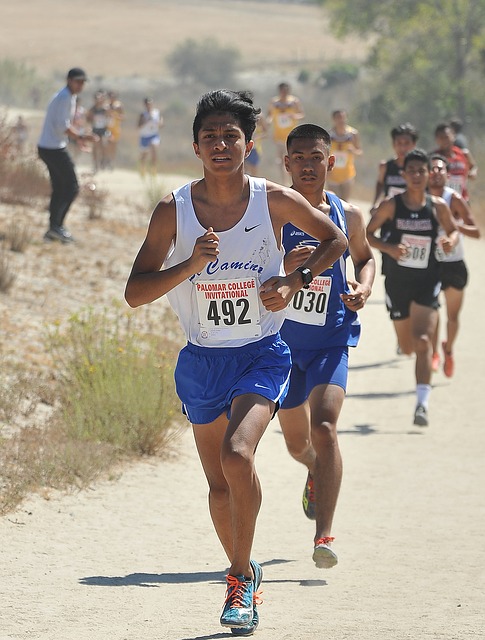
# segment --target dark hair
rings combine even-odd
[[[288,88],[286,89],[290,90],[290,86],[288,82],[280,82],[278,86],[278,90],[280,90],[280,91],[285,88]]]
[[[448,172],[449,170],[449,163],[447,158],[441,154],[437,153],[432,153],[429,158],[430,164],[431,164],[433,160],[438,160],[442,161],[445,165],[445,166]]]
[[[414,161],[418,161],[423,163],[427,165],[428,169],[430,169],[430,160],[428,154],[423,149],[415,148],[406,155],[404,159],[403,169],[407,169],[406,168],[409,162]]]
[[[444,133],[446,129],[451,129],[451,127],[449,123],[445,122],[440,122],[436,127],[434,133],[435,136],[439,134]]]
[[[202,125],[202,121],[209,115],[227,113],[233,115],[239,124],[244,133],[246,142],[250,141],[254,132],[261,109],[254,107],[251,93],[244,91],[237,92],[225,89],[208,92],[203,95],[198,102],[196,109],[196,115],[193,122],[193,134],[194,142],[198,143],[198,136]]]
[[[452,128],[455,133],[458,133],[462,131],[463,126],[463,122],[460,118],[456,117],[452,117],[449,122],[449,126]]]
[[[322,140],[327,150],[330,151],[331,141],[330,134],[320,126],[312,124],[303,124],[294,128],[288,135],[286,143],[287,151],[289,149],[293,141],[297,139],[301,139]]]
[[[332,118],[340,114],[345,114],[346,112],[346,110],[341,108],[339,109],[335,109],[337,110],[332,111]]]
[[[419,132],[411,123],[407,122],[399,125],[393,128],[390,133],[393,141],[399,136],[404,135],[409,136],[415,143],[419,137]]]

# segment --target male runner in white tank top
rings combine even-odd
[[[185,412],[192,424],[198,451],[209,486],[210,513],[218,536],[230,562],[226,598],[220,622],[236,635],[251,635],[258,625],[258,613],[253,600],[263,575],[260,565],[250,558],[257,516],[261,503],[261,490],[254,464],[254,456],[259,441],[285,394],[291,365],[288,346],[278,337],[284,311],[295,293],[338,259],[348,245],[345,235],[330,221],[293,190],[245,175],[243,162],[253,147],[252,137],[259,112],[246,94],[221,90],[205,94],[199,102],[193,126],[194,151],[203,164],[204,177],[164,198],[153,212],[146,238],[135,260],[125,291],[126,301],[133,307],[149,303],[167,294],[185,330],[188,342],[180,355],[175,374],[177,389]],[[282,228],[289,221],[319,240],[320,244],[299,269],[283,276]]]

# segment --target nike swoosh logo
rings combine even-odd
[[[245,232],[249,232],[258,227],[262,225],[260,224],[256,224],[258,225],[255,225],[251,227],[245,227]]]

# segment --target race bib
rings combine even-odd
[[[279,113],[277,116],[278,127],[283,128],[288,128],[292,127],[293,123],[293,119],[291,115],[289,114],[283,113]]]
[[[200,329],[199,336],[201,343],[208,340],[227,340],[259,337],[261,334],[259,297],[257,280],[253,277],[245,279],[198,281],[194,283],[198,308]]]
[[[388,192],[386,197],[388,198],[393,197],[399,194],[404,192],[406,189],[405,187],[400,187],[393,186],[389,187]]]
[[[106,128],[107,124],[107,115],[104,113],[100,114],[95,114],[93,117],[93,128],[97,129],[101,129]]]
[[[348,154],[345,152],[339,151],[334,152],[335,158],[335,168],[340,169],[342,169],[346,167],[348,159]]]
[[[308,289],[301,289],[293,296],[292,300],[287,309],[286,318],[304,324],[308,324],[322,326],[326,323],[328,304],[333,279],[329,276],[317,276],[313,280]]]
[[[425,269],[428,265],[432,241],[431,237],[423,236],[418,236],[410,234],[403,234],[401,238],[401,244],[407,245],[407,252],[405,256],[398,261],[398,264],[405,267],[420,269]]]
[[[462,195],[464,190],[465,184],[465,176],[461,175],[449,175],[447,183],[447,186],[451,188],[455,191]]]

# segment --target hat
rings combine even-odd
[[[68,71],[67,79],[72,79],[87,80],[87,76],[84,70],[80,68],[73,68]]]

